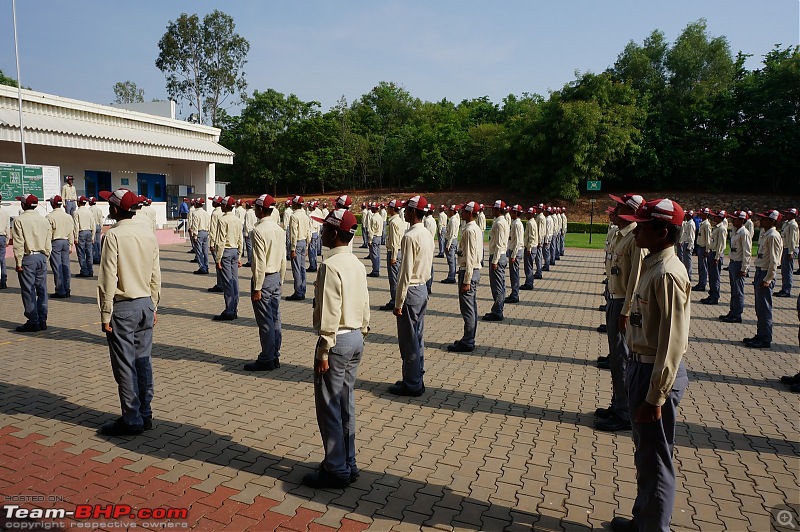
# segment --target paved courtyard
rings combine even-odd
[[[120,411],[95,297],[96,279],[72,279],[72,299],[50,301],[49,330],[25,336],[12,331],[23,319],[16,275],[9,273],[9,290],[0,292],[0,493],[5,505],[72,509],[81,504],[122,504],[137,508],[188,508],[188,518],[173,523],[208,530],[416,530],[420,529],[545,530],[601,529],[616,515],[629,516],[636,488],[630,431],[611,435],[593,430],[593,411],[610,402],[610,373],[595,367],[596,356],[606,354],[606,338],[594,330],[601,323],[602,251],[572,249],[531,292],[521,292],[521,304],[507,306],[504,323],[479,323],[476,351],[468,354],[447,353],[445,346],[460,337],[462,327],[455,286],[435,283],[426,318],[426,394],[419,398],[396,398],[385,391],[401,372],[394,316],[376,309],[389,300],[387,278],[369,279],[373,321],[357,383],[358,456],[362,477],[347,490],[314,491],[300,485],[301,476],[315,468],[323,456],[313,403],[311,302],[282,302],[283,344],[280,370],[252,375],[241,368],[258,352],[258,337],[248,296],[250,269],[241,269],[240,320],[220,324],[209,319],[223,310],[222,295],[207,293],[214,276],[193,276],[185,243],[162,247],[163,292],[153,354],[156,394],[154,402],[155,429],[135,438],[105,438],[95,431]],[[715,318],[727,312],[726,282],[720,307],[693,304],[689,353],[685,356],[691,384],[681,404],[675,451],[679,482],[672,527],[677,530],[770,530],[771,516],[788,503],[800,504],[800,447],[798,398],[775,380],[798,371],[796,299],[777,299],[772,350],[745,349],[739,341],[756,333],[751,286],[743,325],[723,324]],[[478,299],[481,314],[491,305],[485,268]],[[437,281],[443,277],[444,259],[435,259]],[[291,294],[291,271],[283,291]],[[67,528],[80,523],[61,519]],[[800,527],[794,512],[789,523]]]

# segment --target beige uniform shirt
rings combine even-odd
[[[682,244],[685,243],[689,244],[689,248],[690,252],[693,249],[695,240],[696,232],[696,228],[695,224],[693,220],[689,219],[690,220],[685,220],[682,224],[681,234],[679,242]]]
[[[487,225],[485,213],[481,210],[476,216],[476,223],[479,229],[483,232],[485,232]]]
[[[302,209],[298,209],[292,213],[289,223],[290,242],[290,246],[291,251],[296,251],[297,242],[301,240],[307,240],[307,246],[310,239],[310,219]]]
[[[619,227],[615,224],[609,224],[607,233],[607,237],[605,243],[606,259],[607,261],[611,259],[611,247],[614,237],[619,229]]]
[[[511,221],[510,213],[509,212],[505,212],[503,216],[509,227],[510,227]]]
[[[288,231],[289,230],[291,218],[294,212],[292,208],[287,206],[283,212],[282,224],[284,229]]]
[[[446,249],[449,249],[451,245],[457,241],[458,237],[458,233],[460,225],[460,215],[456,212],[453,216],[449,217],[448,222],[446,229],[445,236],[445,245]]]
[[[316,208],[310,213],[309,218],[310,226],[312,234],[315,233],[320,234],[321,228],[321,223],[314,221],[311,217],[315,217],[320,218],[324,220],[324,216],[322,212],[319,208]]]
[[[511,257],[516,257],[518,252],[522,251],[524,248],[524,228],[521,220],[518,218],[511,221],[510,236],[508,247]]]
[[[566,234],[567,233],[568,225],[568,220],[566,214],[562,213],[561,212],[562,226],[562,234]]]
[[[221,207],[215,207],[210,215],[209,236],[209,246],[212,251],[216,246],[216,237],[218,230],[219,221],[223,214]]]
[[[697,238],[697,246],[707,247],[710,245],[711,235],[711,225],[709,219],[704,219],[706,220],[701,221],[698,231]]]
[[[281,218],[280,213],[277,207],[273,207],[271,214],[271,217],[275,223],[285,229],[282,224],[281,222]]]
[[[242,224],[244,223],[245,213],[245,208],[240,206],[236,206],[232,211]]]
[[[78,196],[77,195],[77,189],[74,185],[64,184],[61,190],[61,194],[62,198],[65,202],[69,200],[73,201],[77,201]]]
[[[433,241],[422,222],[413,225],[403,236],[401,246],[402,256],[397,283],[395,308],[402,308],[406,298],[409,286],[425,284],[430,279],[434,250]]]
[[[211,214],[203,208],[198,208],[192,215],[190,230],[191,234],[196,237],[200,231],[210,231],[211,221]]]
[[[497,264],[501,256],[504,256],[508,247],[509,235],[509,227],[504,216],[499,216],[493,220],[493,222],[490,233],[489,252],[492,264]]]
[[[538,224],[535,218],[530,218],[527,222],[525,226],[525,242],[524,246],[527,251],[530,252],[539,245],[539,239]]]
[[[552,215],[550,215],[545,217],[546,227],[544,240],[544,244],[547,245],[550,243],[554,234],[554,221]]]
[[[381,236],[383,233],[383,220],[378,212],[370,213],[368,221],[368,232],[370,239]]]
[[[424,217],[423,223],[425,227],[431,235],[433,240],[437,240],[437,225],[432,215],[428,215]]]
[[[633,352],[643,355],[656,357],[652,372],[650,388],[645,401],[656,406],[663,405],[672,389],[681,360],[687,349],[690,323],[690,284],[686,269],[675,254],[673,246],[666,249],[649,255],[643,261],[642,274],[636,289],[631,309],[632,313],[641,314],[641,327],[630,324],[628,328],[628,344]]]
[[[264,217],[256,222],[255,226],[250,235],[253,253],[251,264],[252,275],[251,286],[251,291],[257,291],[262,289],[267,274],[280,273],[281,285],[284,283],[286,267],[286,232],[270,217]]]
[[[441,210],[437,216],[437,230],[440,231],[446,230],[448,218],[445,212]]]
[[[23,257],[32,253],[42,253],[49,258],[52,248],[51,239],[52,231],[49,221],[39,214],[34,209],[25,211],[14,218],[12,230],[13,250],[17,267],[21,267],[22,263]]]
[[[625,298],[621,315],[629,316],[634,290],[640,276],[642,256],[646,253],[642,249],[636,246],[633,231],[637,224],[634,222],[623,228],[618,230],[612,240],[611,249],[611,257],[607,262],[608,289],[611,298]],[[616,268],[619,268],[617,275],[611,271]]]
[[[472,272],[476,269],[480,269],[484,254],[483,245],[483,234],[473,219],[466,226],[458,247],[457,258],[457,266],[459,271],[465,271],[465,277],[464,281],[467,282],[471,279]]]
[[[330,349],[336,346],[336,334],[359,329],[365,336],[369,329],[370,311],[365,268],[345,245],[330,250],[319,268],[314,294],[313,327],[319,336],[315,353],[316,360],[327,360]]]
[[[742,262],[741,271],[747,272],[749,270],[752,252],[752,237],[744,226],[741,226],[738,230],[734,228],[734,231],[731,238],[731,246],[730,259],[733,261],[737,261]]]
[[[724,256],[724,252],[727,244],[727,230],[723,224],[719,223],[714,228],[711,233],[711,237],[708,251],[716,253],[715,254],[714,258],[718,260]]]
[[[744,225],[750,235],[751,239],[754,237],[754,225],[751,219],[748,218]]]
[[[760,233],[758,244],[758,255],[754,262],[755,267],[766,271],[766,276],[763,281],[768,283],[774,280],[781,263],[781,257],[783,246],[782,238],[774,227]]]
[[[53,211],[46,216],[46,218],[50,223],[52,231],[52,240],[68,240],[70,244],[77,240],[77,234],[75,230],[75,225],[72,217],[59,207],[54,209]]]
[[[105,216],[102,209],[98,205],[94,205],[89,207],[94,216],[96,226],[102,226]]]
[[[789,253],[794,253],[794,250],[798,248],[799,241],[798,225],[796,220],[788,220],[783,225],[781,235],[783,242],[783,247],[789,250]]]
[[[249,209],[245,209],[245,214],[243,224],[243,228],[245,233],[249,236],[251,232],[255,227],[258,221],[258,219],[253,208]]]
[[[100,310],[102,323],[110,323],[114,302],[119,301],[150,297],[156,312],[160,301],[161,279],[158,244],[154,234],[150,231],[148,226],[130,219],[120,221],[106,233],[102,246],[100,270],[98,277],[97,299]]]
[[[545,241],[546,234],[547,228],[547,224],[545,215],[540,211],[535,218],[537,225],[538,232],[539,238],[539,246],[543,245]]]
[[[401,247],[401,241],[405,232],[405,221],[401,219],[399,215],[395,213],[388,221],[387,228],[386,250],[392,253],[392,258],[396,259]]]
[[[240,257],[244,251],[243,244],[243,235],[241,222],[237,216],[231,211],[223,214],[218,223],[215,241],[215,246],[216,260],[220,262],[225,249],[237,249]]]
[[[8,236],[10,233],[10,216],[8,212],[9,211],[5,211],[0,208],[0,236]]]
[[[362,209],[361,218],[362,227],[362,231],[367,235],[368,239],[370,239],[369,230],[369,219],[371,215],[371,211],[368,209]]]
[[[95,224],[95,217],[87,205],[79,207],[74,211],[72,215],[75,227],[75,233],[77,234],[83,231],[87,230],[92,232],[92,242],[94,242]]]

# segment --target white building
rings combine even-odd
[[[100,205],[99,191],[125,187],[152,199],[161,226],[169,219],[168,206],[176,209],[181,197],[189,194],[207,197],[216,194],[215,164],[232,164],[234,153],[217,143],[221,132],[218,128],[190,123],[174,119],[174,105],[167,104],[172,116],[161,116],[90,103],[27,90],[22,90],[24,139],[28,164],[60,167],[62,176],[72,175],[79,195],[96,196]],[[0,85],[0,162],[22,164],[17,88]],[[14,198],[2,198],[6,204]]]

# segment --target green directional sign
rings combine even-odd
[[[601,189],[601,181],[597,180],[598,181],[587,181],[587,191],[600,191]]]

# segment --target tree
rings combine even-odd
[[[117,82],[113,88],[115,95],[115,103],[119,104],[140,103],[144,103],[144,89],[138,88],[135,82],[129,81],[122,82]]]
[[[6,76],[2,70],[0,70],[0,85],[4,85],[9,86],[16,87],[18,86],[17,81],[13,78]]]
[[[204,17],[201,24],[198,16],[182,13],[175,22],[170,21],[164,34],[158,44],[160,52],[155,65],[166,74],[168,95],[176,101],[184,100],[200,115],[200,122],[218,125],[219,112],[229,97],[240,95],[240,101],[244,101],[246,85],[244,67],[250,46],[248,41],[236,33],[233,18],[218,9]]]

